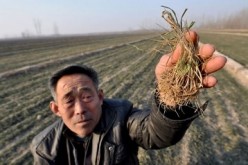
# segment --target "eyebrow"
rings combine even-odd
[[[84,87],[79,87],[78,90],[80,92],[92,92],[93,94],[93,90],[90,88],[86,86],[82,86]],[[75,90],[71,90],[63,96],[63,99],[67,99],[73,95],[74,91]]]
[[[88,92],[92,92],[93,90],[87,86],[82,86],[84,87],[79,87],[79,91],[81,92],[81,91],[85,92],[84,91]]]

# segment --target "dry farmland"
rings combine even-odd
[[[0,41],[0,147],[0,165],[19,164],[32,164],[32,157],[28,147],[32,138],[40,131],[57,119],[48,108],[49,100],[51,100],[50,94],[47,88],[47,81],[52,72],[64,66],[71,64],[86,64],[93,67],[99,72],[101,84],[107,98],[126,98],[132,101],[134,105],[140,108],[149,107],[153,98],[154,80],[154,68],[161,54],[157,54],[151,55],[150,51],[156,43],[153,39],[154,34],[124,34],[89,36],[76,36],[52,38]],[[216,74],[219,78],[219,84],[214,88],[202,91],[200,101],[210,100],[209,105],[203,116],[195,120],[190,128],[181,142],[169,148],[155,151],[146,151],[140,148],[139,155],[140,163],[151,165],[169,164],[173,165],[177,164],[181,165],[204,164],[248,164],[248,116],[247,112],[248,104],[247,100],[248,96],[248,90],[241,86],[224,70]],[[217,41],[216,35],[202,37],[206,42]],[[235,54],[241,47],[233,44],[229,51],[233,51],[233,55],[239,56],[239,53]],[[230,39],[222,40],[222,44],[226,43],[233,38],[230,35]],[[221,45],[218,45],[222,51],[229,50]],[[241,38],[242,42],[248,38]]]
[[[200,37],[205,43],[211,43],[215,45],[218,50],[219,51],[227,55],[231,58],[232,58],[241,64],[248,68],[248,49],[247,45],[248,41],[248,30],[236,31],[232,30],[228,31],[206,31],[199,34],[201,34]]]

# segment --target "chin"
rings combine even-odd
[[[78,132],[77,135],[80,137],[85,137],[91,134],[93,131],[89,130],[89,131]]]

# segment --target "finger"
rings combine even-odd
[[[178,44],[173,52],[170,60],[168,64],[171,65],[173,65],[178,61],[182,54],[182,48],[180,44]],[[185,36],[186,40],[193,43],[194,45],[198,44],[198,36],[196,32],[194,31],[187,31],[185,34]]]
[[[199,37],[195,31],[187,31],[185,34],[185,39],[186,37],[187,41],[194,43],[194,45],[198,44]]]
[[[168,55],[163,55],[160,59],[159,63],[156,65],[155,72],[156,77],[159,78],[162,74],[163,72],[167,70],[169,66],[168,66],[168,62],[170,58],[170,54],[166,54]]]
[[[177,45],[174,51],[173,52],[171,57],[168,62],[168,66],[174,66],[172,65],[176,64],[177,60],[178,61],[182,54],[182,49],[180,45]]]
[[[215,50],[215,47],[213,45],[209,44],[204,44],[200,46],[199,51],[200,57],[204,60],[209,59],[213,54]]]
[[[205,88],[209,88],[214,87],[217,83],[217,79],[213,76],[207,76],[203,78],[203,85]]]
[[[209,74],[219,70],[224,67],[225,64],[227,60],[224,56],[213,56],[206,64],[203,69],[205,73]]]

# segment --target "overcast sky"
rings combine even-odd
[[[57,33],[62,34],[79,34],[99,32],[106,32],[119,31],[134,30],[142,28],[155,28],[159,25],[164,25],[164,21],[161,17],[161,13],[163,9],[161,5],[169,6],[175,10],[179,16],[181,15],[185,8],[188,8],[187,14],[185,18],[190,21],[196,21],[196,24],[207,19],[214,19],[232,14],[248,7],[248,0],[163,0],[0,0],[0,38],[19,37],[23,34],[38,35],[36,34],[48,35]]]

